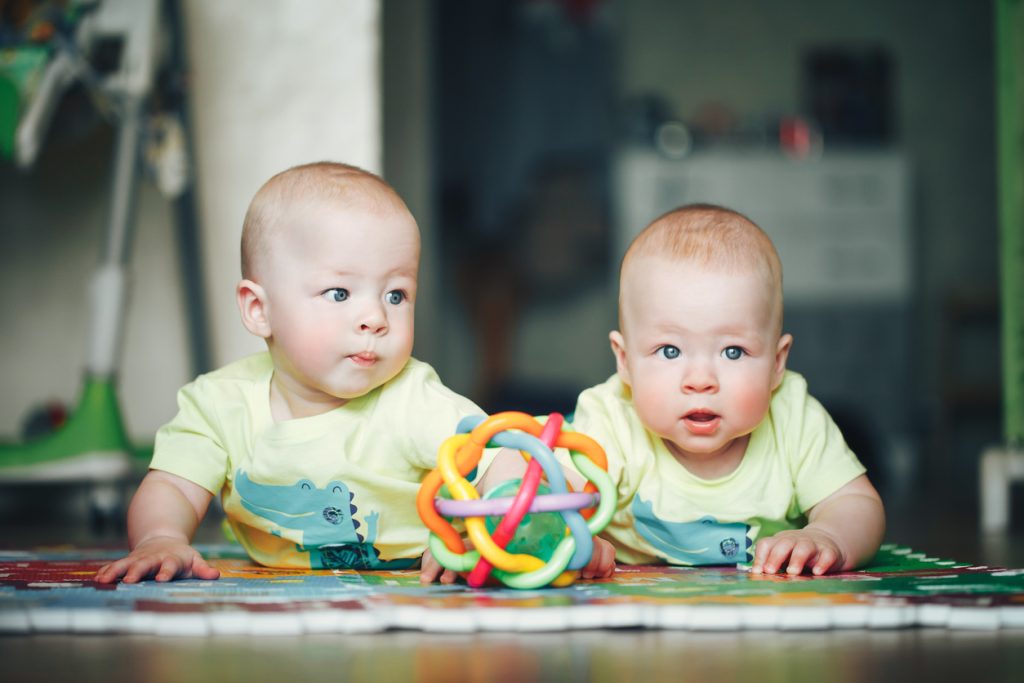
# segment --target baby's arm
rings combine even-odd
[[[829,571],[845,571],[861,566],[872,558],[881,544],[885,527],[884,507],[878,493],[864,474],[848,483],[813,507],[808,514],[809,523],[804,529],[787,531],[759,540],[755,549],[755,558],[751,572],[773,574],[786,567],[786,574],[799,575],[808,566],[814,575],[822,575]]]
[[[210,566],[189,543],[213,496],[209,491],[186,479],[163,471],[151,470],[142,481],[130,504],[128,514],[128,532],[130,555],[101,567],[94,579],[100,583],[111,583],[122,577],[125,583],[134,583],[154,575],[157,581],[168,581],[177,577],[186,578],[217,579],[220,571]]]

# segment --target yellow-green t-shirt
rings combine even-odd
[[[469,400],[447,389],[430,366],[412,358],[396,377],[384,385],[325,414],[275,423],[271,415],[269,397],[273,367],[269,354],[262,352],[200,377],[179,391],[179,414],[157,433],[151,468],[173,473],[219,495],[232,531],[255,561],[268,566],[308,568],[334,567],[371,568],[411,566],[424,551],[428,533],[415,510],[415,498],[422,478],[435,467],[438,448],[454,432],[461,417],[482,412]]]
[[[780,386],[774,391],[767,416],[752,433],[745,453],[737,469],[720,479],[702,479],[681,466],[659,437],[646,430],[633,407],[630,390],[617,375],[580,394],[572,427],[596,440],[607,452],[610,476],[616,482],[619,499],[616,514],[601,535],[615,545],[617,561],[634,564],[666,562],[683,565],[744,563],[752,559],[753,544],[758,538],[805,525],[807,510],[866,471],[845,442],[839,430],[820,403],[808,394],[806,382],[798,373],[787,371]]]

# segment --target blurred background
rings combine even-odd
[[[616,326],[617,265],[631,237],[660,213],[689,201],[721,203],[745,212],[774,238],[785,268],[786,327],[796,338],[789,362],[836,418],[886,498],[896,529],[931,527],[932,510],[976,530],[978,460],[983,449],[1002,440],[999,327],[993,3],[964,0],[846,1],[764,0],[496,0],[473,2],[183,0],[160,3],[153,36],[159,65],[147,94],[128,257],[127,311],[114,374],[125,433],[142,449],[175,411],[175,392],[193,376],[262,348],[239,324],[234,297],[242,216],[253,193],[269,176],[293,164],[322,159],[344,160],[381,173],[403,195],[424,231],[424,249],[415,356],[434,365],[445,382],[489,410],[571,411],[577,393],[615,371],[606,334]],[[0,434],[14,440],[56,429],[79,402],[94,317],[89,284],[107,238],[120,118],[105,114],[87,83],[66,88],[32,163],[0,162],[0,374]],[[7,28],[41,6],[74,4],[0,1]],[[11,520],[24,511],[23,496],[2,511]],[[86,14],[105,3],[85,2]],[[95,64],[102,50],[84,54]]]

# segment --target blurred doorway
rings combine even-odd
[[[576,0],[434,4],[436,129],[434,161],[444,290],[455,292],[471,334],[476,357],[470,394],[487,411],[512,408],[535,413],[572,410],[577,392],[593,378],[565,373],[577,351],[560,344],[571,321],[561,319],[557,326],[534,325],[536,334],[546,338],[540,353],[524,351],[532,320],[547,308],[567,306],[593,288],[601,288],[603,305],[609,270],[608,171],[613,135],[612,41],[605,2]],[[603,366],[594,370],[594,379],[606,373]]]

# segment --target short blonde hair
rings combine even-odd
[[[628,248],[620,268],[619,319],[622,327],[623,286],[637,262],[644,258],[657,257],[680,262],[687,262],[728,272],[748,272],[752,270],[762,276],[772,295],[779,331],[782,323],[782,265],[776,249],[767,234],[745,215],[730,209],[710,204],[688,204],[670,211],[656,219],[637,235]]]
[[[250,279],[255,275],[260,258],[268,253],[271,237],[287,228],[296,204],[314,201],[339,201],[363,206],[371,210],[408,210],[403,200],[389,184],[377,175],[356,166],[337,162],[321,161],[290,168],[271,177],[256,193],[249,206],[244,219],[241,242],[241,263],[242,277]]]

